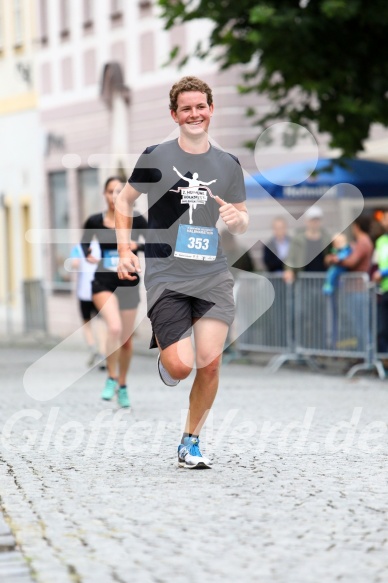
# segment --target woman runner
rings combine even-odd
[[[117,273],[118,257],[114,218],[115,200],[122,187],[120,179],[116,177],[110,177],[105,181],[104,192],[107,208],[105,212],[92,215],[86,220],[81,245],[86,258],[89,262],[98,264],[92,284],[92,298],[94,304],[106,322],[107,328],[107,368],[108,376],[101,397],[109,402],[117,392],[118,402],[121,407],[130,407],[130,400],[128,395],[126,378],[132,355],[132,337],[138,304],[140,300],[139,291],[139,276],[132,280],[119,280]],[[137,231],[131,243],[131,251],[136,254],[139,250],[144,251],[144,244],[136,242],[140,232],[144,237],[147,226],[147,222],[143,216],[137,214],[134,218],[134,227]],[[91,253],[91,242],[94,236],[99,243],[101,251],[101,260],[96,259]]]

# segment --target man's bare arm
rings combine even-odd
[[[119,279],[126,279],[133,280],[137,277],[131,274],[141,272],[140,263],[138,258],[131,250],[131,233],[133,221],[133,208],[135,200],[142,194],[137,191],[127,182],[117,198],[115,204],[115,226],[119,257],[118,272]]]

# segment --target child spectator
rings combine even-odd
[[[338,281],[341,274],[346,271],[346,267],[339,264],[333,264],[327,269],[326,280],[323,286],[323,292],[328,295],[333,294],[338,284]],[[352,253],[352,249],[344,233],[338,233],[333,239],[330,253],[337,256],[340,261],[347,258]]]

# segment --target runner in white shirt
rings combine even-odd
[[[100,370],[106,370],[105,359],[106,335],[105,326],[101,318],[94,319],[98,312],[92,300],[92,283],[97,266],[97,263],[91,263],[87,261],[80,245],[75,245],[71,251],[70,255],[72,271],[77,271],[76,293],[78,298],[80,311],[83,322],[83,332],[89,351],[89,356],[86,364],[91,367],[98,361]],[[96,240],[91,241],[91,253],[98,261],[101,257],[100,248]]]

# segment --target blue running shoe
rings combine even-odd
[[[158,356],[157,363],[159,375],[161,379],[164,384],[170,387],[175,386],[181,381],[176,379],[170,376],[170,375],[163,365],[160,358],[160,353]]]
[[[102,400],[111,400],[115,394],[117,386],[117,382],[115,379],[109,378],[106,381],[105,386],[101,395]]]
[[[130,402],[127,391],[127,387],[125,386],[120,386],[118,392],[118,402],[121,407],[125,408],[129,408],[130,406]]]
[[[201,452],[199,448],[199,439],[195,437],[184,437],[184,443],[178,446],[178,466],[188,469],[211,469],[211,462],[207,458],[203,457]]]

